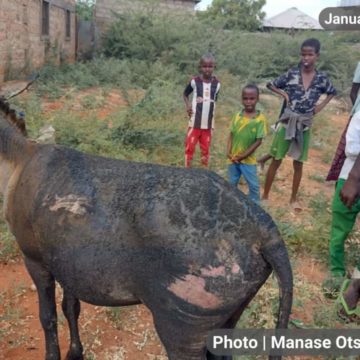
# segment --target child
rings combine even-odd
[[[185,166],[190,168],[197,142],[200,142],[201,156],[201,162],[203,166],[208,166],[210,152],[209,154],[212,131],[214,127],[214,119],[215,105],[220,87],[220,83],[217,78],[212,75],[215,68],[215,58],[210,54],[206,54],[201,57],[199,64],[200,76],[194,77],[187,86],[184,91],[183,96],[186,106],[186,110],[190,119],[188,130],[185,142]],[[190,104],[189,95],[193,92],[192,102]]]
[[[258,203],[260,202],[259,187],[259,182],[256,171],[256,159],[254,154],[255,150],[259,147],[267,131],[267,120],[263,114],[256,110],[256,105],[259,99],[259,88],[255,85],[249,84],[243,88],[242,97],[243,110],[235,115],[232,120],[230,132],[227,145],[227,156],[230,161],[228,169],[228,176],[230,184],[237,185],[242,174],[243,175],[249,187],[249,198]]]
[[[268,199],[269,193],[276,173],[283,159],[287,154],[293,158],[293,163],[294,173],[290,203],[296,209],[302,210],[296,202],[298,189],[301,181],[303,164],[307,159],[310,135],[310,130],[312,123],[313,116],[322,110],[332,97],[336,95],[336,90],[331,83],[325,73],[316,70],[315,66],[316,62],[319,57],[320,47],[320,42],[316,39],[309,39],[304,41],[301,47],[301,61],[299,66],[291,69],[287,72],[268,84],[267,87],[284,98],[287,106],[280,118],[280,123],[276,130],[273,142],[271,146],[270,153],[272,160],[266,175],[263,197],[264,200]],[[317,102],[322,94],[327,94],[327,96],[319,105]]]

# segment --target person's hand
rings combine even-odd
[[[318,113],[322,110],[322,107],[320,105],[316,105],[313,112],[314,115]]]
[[[241,155],[238,155],[233,158],[234,162],[238,164],[239,163],[245,158],[240,154]]]
[[[349,177],[345,182],[343,187],[340,193],[340,198],[344,205],[350,209],[354,203],[355,203],[358,198],[360,194],[360,186],[359,182]]]
[[[188,116],[191,117],[193,113],[192,107],[190,106],[189,105],[186,109]]]
[[[286,106],[290,105],[289,104],[289,95],[287,93],[283,91],[282,94],[283,97],[286,103]]]

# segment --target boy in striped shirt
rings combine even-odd
[[[189,124],[185,142],[185,166],[190,167],[197,143],[199,142],[201,153],[201,164],[207,168],[209,160],[212,129],[214,129],[214,118],[215,104],[220,88],[220,82],[213,74],[215,67],[215,58],[210,54],[206,54],[201,57],[199,64],[200,75],[193,78],[184,90],[183,96],[189,118]],[[193,93],[192,101],[190,102],[189,95]]]

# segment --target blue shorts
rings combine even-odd
[[[257,169],[256,165],[242,164],[243,163],[237,164],[229,164],[228,171],[228,178],[230,183],[236,186],[238,185],[241,176],[243,176],[248,185],[249,189],[249,193],[248,195],[250,199],[259,204],[260,202],[259,180],[257,174]]]

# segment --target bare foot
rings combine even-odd
[[[297,201],[290,201],[290,206],[293,211],[297,212],[301,212],[303,209],[302,205]]]

